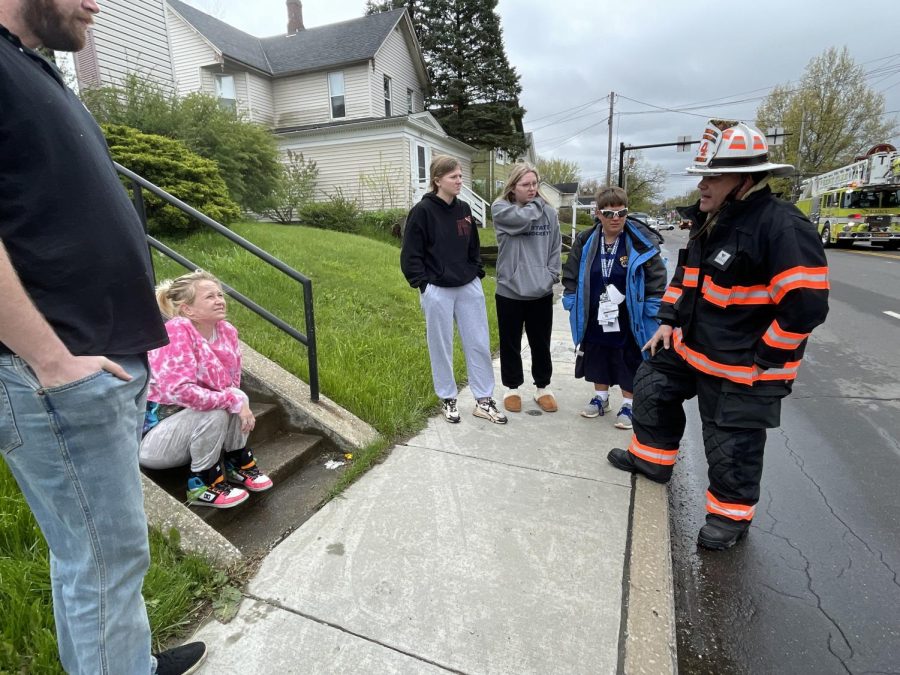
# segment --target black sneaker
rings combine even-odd
[[[175,647],[155,655],[157,662],[156,675],[187,675],[196,671],[205,660],[207,652],[205,643],[198,641]]]

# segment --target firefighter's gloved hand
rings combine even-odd
[[[673,327],[665,324],[662,324],[646,344],[642,347],[642,351],[650,350],[651,356],[655,355],[661,340],[664,349],[670,349],[672,341]]]

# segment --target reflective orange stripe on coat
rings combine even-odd
[[[779,325],[777,320],[774,320],[762,338],[763,342],[771,347],[778,349],[789,350],[797,349],[811,333],[795,333],[783,330]]]
[[[726,379],[739,384],[750,385],[757,381],[776,380],[792,380],[796,378],[801,361],[786,362],[783,368],[772,368],[765,370],[761,370],[756,366],[744,366],[720,363],[687,346],[683,342],[683,336],[680,328],[676,328],[674,332],[674,349],[687,363],[696,369],[709,375]]]
[[[636,436],[633,435],[628,451],[637,457],[649,463],[666,466],[670,466],[675,465],[678,449],[661,449],[642,444],[637,440]]]
[[[686,288],[697,288],[699,281],[699,268],[695,267],[684,267],[683,272],[682,285]]]
[[[673,304],[681,297],[683,292],[679,287],[669,286],[666,291],[662,298],[662,302],[665,302]]]
[[[818,290],[829,290],[828,267],[818,267],[814,268],[798,266],[784,271],[773,278],[769,285],[769,295],[775,303],[779,303],[784,296],[792,290],[799,288]]]
[[[723,308],[733,305],[765,305],[773,303],[769,293],[768,287],[764,285],[724,287],[716,284],[706,277],[702,287],[702,296],[709,302]]]
[[[755,506],[750,506],[743,504],[737,504],[725,502],[718,499],[708,490],[706,496],[707,500],[706,504],[707,512],[734,520],[752,520],[755,513]]]

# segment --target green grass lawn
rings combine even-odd
[[[372,238],[293,226],[243,222],[232,229],[313,280],[321,392],[374,426],[384,439],[358,452],[338,489],[369,468],[394,441],[421,429],[438,404],[433,391],[418,292],[408,286],[399,268],[399,242],[386,237]],[[48,557],[45,543],[5,464],[0,463],[0,603],[3,618],[0,633],[0,672],[59,672],[50,597]],[[179,634],[229,581],[225,574],[212,568],[200,558],[180,554],[176,542],[152,532],[152,565],[144,586],[155,641],[160,644]],[[214,233],[199,233],[166,243],[305,333],[301,286]],[[244,342],[307,381],[307,349],[231,300],[229,315]],[[493,349],[497,342],[493,271],[489,269],[484,285]],[[158,279],[180,275],[185,269],[154,252]],[[460,386],[465,380],[464,359],[457,343],[455,368]]]
[[[48,550],[42,535],[5,463],[0,462],[0,609],[0,673],[63,673],[58,660],[50,590]],[[183,632],[186,626],[192,624],[230,580],[223,572],[213,569],[203,558],[181,554],[176,540],[151,531],[151,566],[144,583],[144,593],[156,648]]]
[[[232,229],[312,279],[319,360],[320,385],[323,393],[374,426],[388,440],[420,429],[438,402],[433,391],[418,292],[408,286],[399,268],[399,247],[359,236],[301,227],[246,222]],[[214,233],[200,233],[171,244],[184,255],[305,333],[301,286]],[[229,311],[242,340],[306,381],[308,373],[306,348],[232,301]],[[488,319],[496,348],[496,322],[493,279],[486,277],[484,282]],[[159,279],[183,273],[182,267],[154,253],[154,260]],[[460,382],[464,381],[465,368],[461,350],[457,344],[456,372]]]

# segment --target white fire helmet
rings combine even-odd
[[[691,166],[685,170],[691,175],[719,175],[729,173],[749,173],[766,171],[776,176],[794,173],[793,165],[770,163],[768,156],[768,147],[765,136],[759,129],[742,122],[710,119],[703,133],[697,153]]]

